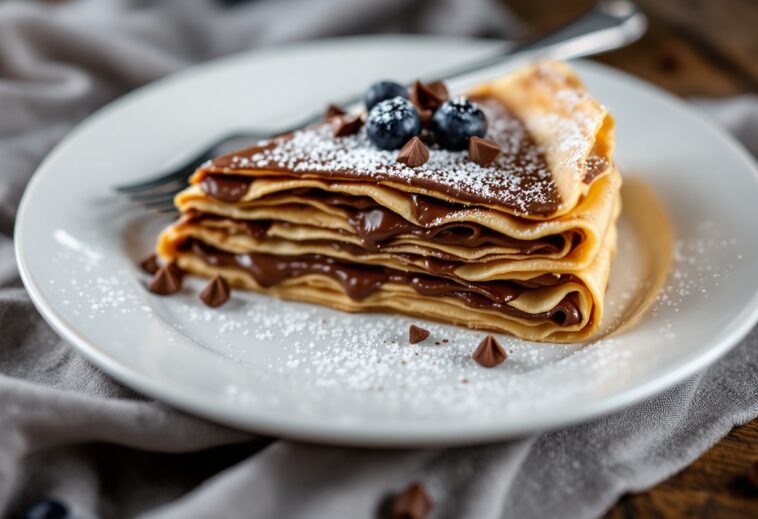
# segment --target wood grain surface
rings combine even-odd
[[[605,519],[631,519],[642,518],[649,519],[692,518],[758,519],[758,490],[746,477],[752,463],[758,462],[758,419],[737,428],[683,471],[645,492],[622,497],[616,505],[605,515]]]
[[[642,39],[629,47],[602,55],[594,59],[638,76],[682,97],[723,97],[758,91],[758,0],[637,0],[650,19],[649,31]],[[605,519],[660,519],[681,518],[758,519],[758,489],[749,482],[747,474],[752,464],[758,462],[758,418],[732,432],[683,471],[645,492],[625,496],[605,515]],[[591,6],[593,1],[529,0],[512,0],[504,2],[538,33],[560,25]]]

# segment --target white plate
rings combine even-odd
[[[758,237],[758,179],[753,161],[733,140],[674,98],[632,78],[596,64],[581,62],[574,64],[595,96],[608,105],[618,121],[617,160],[623,173],[644,178],[662,198],[672,218],[679,243],[674,273],[652,311],[630,332],[587,346],[533,345],[503,336],[504,345],[513,350],[508,361],[494,370],[481,369],[468,358],[483,333],[429,323],[434,338],[450,340],[440,346],[404,344],[409,318],[380,315],[354,315],[237,292],[222,310],[209,310],[196,299],[201,280],[191,280],[179,296],[163,299],[149,294],[135,261],[148,252],[163,221],[150,218],[112,193],[111,186],[149,176],[168,161],[232,129],[286,120],[383,77],[405,79],[488,52],[492,43],[457,39],[392,37],[328,41],[246,54],[195,67],[131,93],[96,113],[72,132],[39,167],[23,198],[16,226],[17,257],[23,280],[40,312],[57,331],[106,372],[134,388],[190,412],[253,431],[324,442],[370,445],[458,444],[493,440],[579,421],[629,405],[666,388],[718,358],[748,332],[758,315]],[[614,266],[608,304],[612,315],[642,283],[636,250],[644,245],[622,220],[620,251]]]

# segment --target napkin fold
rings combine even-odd
[[[745,340],[715,365],[660,395],[631,408],[579,426],[494,445],[464,448],[386,451],[315,446],[255,436],[221,427],[179,412],[137,394],[107,377],[55,334],[39,316],[21,285],[12,252],[12,229],[21,192],[40,160],[76,122],[109,100],[137,86],[194,63],[236,51],[300,39],[370,32],[432,32],[449,34],[514,36],[522,26],[495,2],[487,0],[260,0],[252,3],[198,1],[81,0],[54,4],[9,1],[0,4],[0,159],[3,180],[0,185],[0,514],[13,515],[44,497],[63,501],[77,518],[105,517],[196,518],[208,517],[289,518],[377,517],[390,496],[415,480],[423,481],[436,504],[432,518],[566,517],[588,518],[600,516],[622,493],[646,489],[686,466],[733,428],[758,416],[758,332],[754,329]],[[698,104],[730,129],[754,152],[758,150],[758,98],[748,96],[731,101],[697,100]]]

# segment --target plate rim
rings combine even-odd
[[[758,320],[758,292],[732,320],[736,325],[713,336],[708,342],[711,346],[698,356],[681,362],[664,373],[647,377],[637,384],[584,406],[570,416],[558,415],[549,423],[540,423],[542,415],[527,419],[504,430],[501,423],[485,426],[454,437],[448,432],[431,433],[427,429],[421,433],[408,431],[391,433],[383,430],[367,434],[357,432],[350,426],[334,424],[327,427],[316,425],[310,420],[295,420],[248,415],[242,416],[227,412],[226,407],[212,406],[183,397],[182,393],[161,381],[157,381],[126,364],[122,364],[104,349],[88,340],[58,314],[36,282],[25,257],[24,225],[37,188],[51,165],[78,137],[82,131],[120,105],[173,81],[181,81],[186,75],[203,74],[227,63],[276,53],[297,52],[306,47],[326,47],[351,41],[367,44],[390,40],[411,45],[418,41],[451,43],[494,44],[489,40],[444,36],[375,35],[345,37],[293,43],[238,53],[188,67],[133,90],[101,107],[74,126],[40,163],[25,188],[17,210],[14,228],[14,252],[21,280],[34,305],[46,322],[65,340],[76,348],[97,367],[116,380],[142,393],[200,418],[254,433],[323,444],[348,446],[401,447],[467,445],[513,438],[534,432],[552,430],[587,421],[633,405],[662,392],[710,365],[733,348],[748,334]],[[673,109],[688,117],[722,143],[750,170],[758,182],[758,167],[752,156],[732,135],[681,99],[645,81],[603,64],[581,60],[582,65],[632,84],[636,88],[661,99]]]

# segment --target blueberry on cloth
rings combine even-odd
[[[52,499],[44,499],[30,506],[21,517],[25,519],[69,519],[72,517],[69,513],[68,509],[60,502]]]
[[[364,95],[364,103],[367,110],[370,110],[379,102],[396,97],[408,98],[408,91],[406,87],[396,82],[387,80],[384,80],[375,82],[371,85]]]
[[[421,122],[420,117],[414,106],[407,100],[399,96],[391,99],[382,101],[373,107],[369,113],[365,126],[367,136],[372,143],[379,148],[387,150],[400,148],[410,139],[421,132]]]
[[[453,150],[465,149],[469,138],[473,136],[482,137],[486,134],[487,126],[486,117],[478,105],[464,98],[459,97],[445,102],[437,109],[432,117],[431,126],[437,141],[442,147]]]

